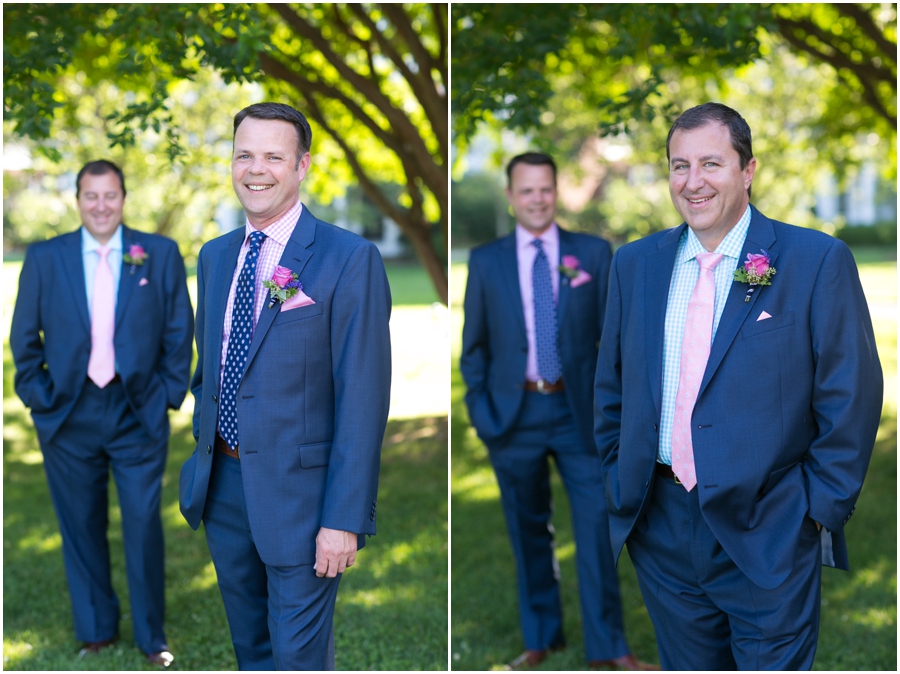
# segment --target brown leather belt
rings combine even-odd
[[[559,379],[554,383],[549,383],[544,380],[540,380],[536,382],[528,381],[525,382],[525,391],[538,392],[544,394],[549,394],[563,391],[565,388],[563,380]]]
[[[672,480],[677,484],[683,484],[680,480],[674,473],[672,469],[671,465],[664,464],[657,462],[656,465],[656,473],[660,476]]]
[[[233,451],[217,431],[215,438],[214,445],[214,450],[231,458],[240,459],[239,447],[235,447]]]

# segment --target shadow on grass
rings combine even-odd
[[[383,453],[379,499],[379,535],[370,540],[342,581],[335,617],[336,664],[339,669],[390,670],[446,670],[447,661],[447,500],[447,417],[389,421]],[[4,416],[4,668],[24,670],[103,670],[150,669],[133,643],[116,489],[110,489],[110,541],[113,578],[123,615],[119,644],[90,659],[78,660],[57,526],[30,418],[8,396]],[[181,466],[195,448],[188,421],[174,425],[163,489],[163,520],[166,539],[167,635],[179,670],[227,670],[236,668],[228,627],[203,531],[192,532],[178,512],[178,477]]]

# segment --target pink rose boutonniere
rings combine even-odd
[[[273,307],[276,301],[283,303],[298,294],[298,292],[302,291],[303,285],[298,279],[298,275],[288,268],[278,265],[274,269],[271,279],[263,282],[264,287],[268,288],[270,295],[269,308]]]
[[[123,254],[123,262],[131,265],[130,273],[134,274],[137,267],[143,265],[149,256],[143,247],[139,244],[133,244],[129,246],[128,252]]]
[[[582,269],[580,261],[576,256],[570,255],[564,255],[558,269],[565,277],[565,282],[569,282],[573,289],[591,280],[591,275]]]
[[[748,254],[747,259],[743,266],[739,266],[734,273],[734,280],[740,282],[750,284],[745,298],[745,302],[749,302],[752,295],[758,286],[764,286],[771,285],[771,277],[776,274],[776,269],[771,266],[771,261],[769,255],[765,250],[761,249],[761,254]]]

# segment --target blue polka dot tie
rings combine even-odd
[[[538,371],[541,379],[553,384],[561,378],[562,372],[557,343],[558,327],[555,301],[553,295],[549,264],[540,239],[535,239],[533,243],[538,250],[532,270],[535,322],[535,335]]]
[[[253,231],[250,236],[250,248],[246,255],[243,267],[238,280],[232,314],[231,327],[221,390],[219,414],[219,429],[222,437],[232,449],[238,447],[238,428],[236,408],[236,396],[243,375],[254,327],[255,283],[255,274],[261,246],[266,236],[262,231]]]

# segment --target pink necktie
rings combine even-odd
[[[689,302],[682,341],[679,383],[676,397],[672,436],[672,469],[687,491],[691,491],[696,484],[692,439],[691,420],[694,406],[710,353],[715,299],[715,280],[713,271],[722,258],[722,254],[702,253],[695,256],[701,270]]]
[[[113,274],[108,260],[109,248],[103,246],[97,249],[100,256],[94,279],[91,312],[91,329],[92,345],[88,368],[88,377],[100,388],[104,387],[115,377],[115,357],[113,344],[115,315],[115,292]]]

